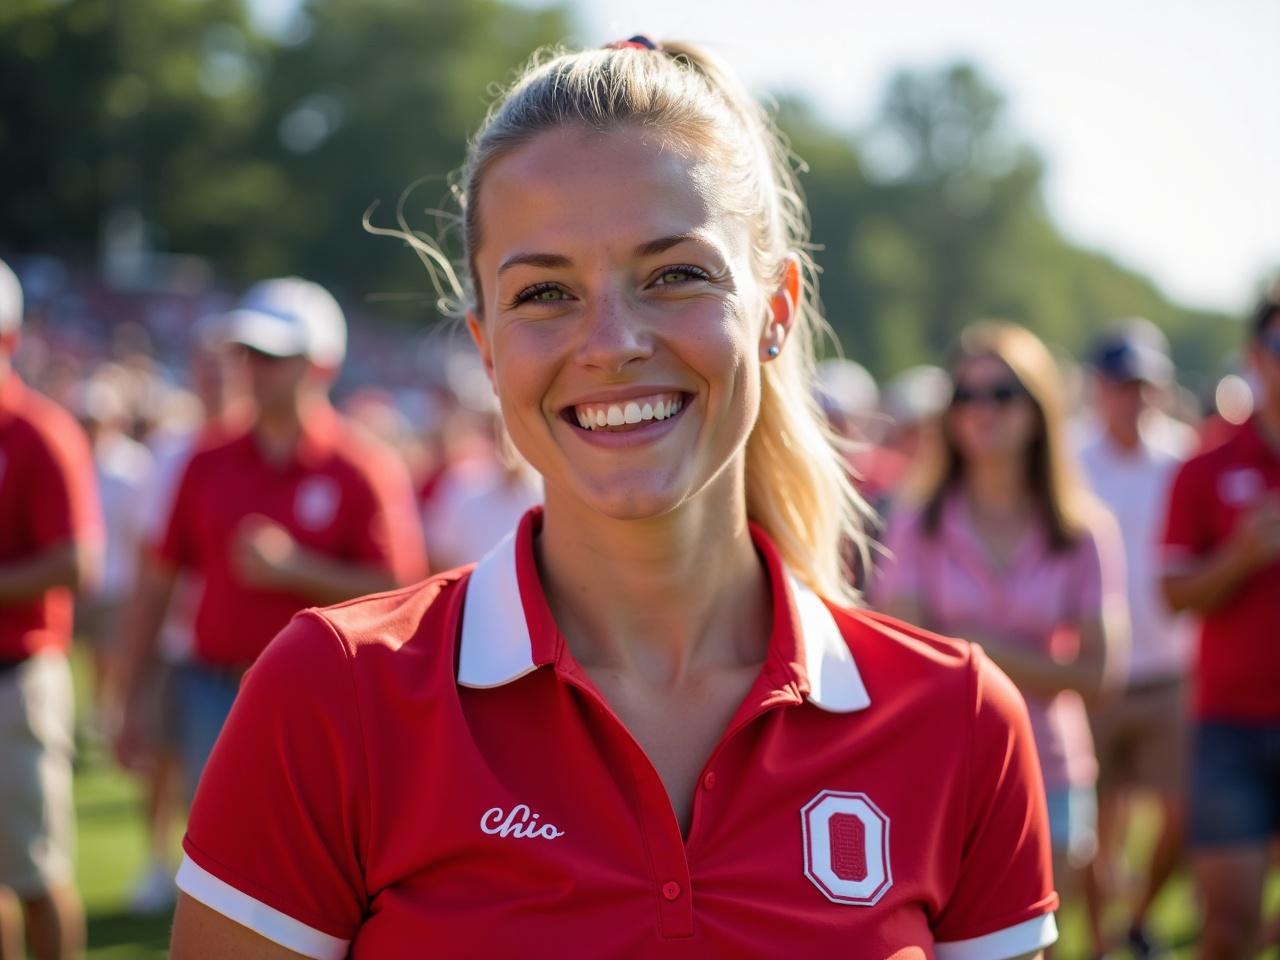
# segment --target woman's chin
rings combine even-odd
[[[605,483],[592,484],[581,490],[580,505],[590,511],[613,520],[639,521],[653,519],[670,513],[687,499],[685,491],[676,489],[675,485],[663,483],[643,483],[630,478],[626,481],[616,480]]]

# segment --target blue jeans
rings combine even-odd
[[[1073,865],[1083,865],[1091,861],[1097,850],[1097,804],[1095,787],[1089,785],[1050,790],[1047,795],[1047,804],[1052,846],[1055,853],[1063,853]]]
[[[240,678],[233,673],[212,669],[195,663],[187,663],[176,668],[177,713],[179,728],[177,732],[178,752],[183,771],[188,802],[194,797],[198,782],[220,732],[229,714],[239,688]]]
[[[1191,778],[1190,841],[1195,848],[1243,844],[1262,845],[1272,836],[1280,833],[1280,725],[1248,725],[1202,719],[1196,724]]]

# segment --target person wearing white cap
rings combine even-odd
[[[392,451],[348,425],[331,407],[327,394],[346,352],[346,325],[340,306],[322,286],[295,277],[257,283],[227,317],[228,341],[243,350],[256,414],[246,430],[197,451],[188,461],[172,499],[168,522],[155,554],[166,576],[134,610],[126,631],[127,659],[124,669],[124,714],[115,749],[122,763],[135,767],[142,761],[145,690],[156,659],[157,634],[178,571],[193,571],[202,581],[191,661],[179,668],[180,759],[187,791],[192,791],[234,699],[241,675],[294,614],[307,606],[327,604],[405,584],[425,574],[425,555],[408,471]]]
[[[92,457],[84,432],[65,410],[25,386],[12,369],[23,313],[22,292],[15,274],[0,261],[0,786],[0,893],[11,889],[21,903],[28,948],[37,960],[78,957],[84,944],[84,922],[72,865],[73,809],[72,805],[73,691],[67,656],[72,637],[72,591],[93,584],[100,565],[102,525]],[[0,911],[0,948],[16,939],[6,911]]]

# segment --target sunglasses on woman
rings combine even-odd
[[[958,385],[954,389],[951,405],[955,407],[984,403],[1004,408],[1026,395],[1026,389],[1018,382],[1007,382],[983,388]]]

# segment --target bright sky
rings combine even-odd
[[[756,89],[793,91],[810,97],[837,127],[854,131],[868,126],[888,76],[898,67],[932,68],[960,57],[971,59],[1008,98],[1012,127],[1048,160],[1048,200],[1053,216],[1070,237],[1150,275],[1172,296],[1187,304],[1241,312],[1253,301],[1263,277],[1280,268],[1280,76],[1275,67],[1280,46],[1280,0],[1073,0],[1072,4],[1000,0],[647,0],[577,0],[581,33],[574,42],[596,44],[638,33],[697,41],[719,51]],[[254,0],[260,8],[288,6],[292,0]]]

